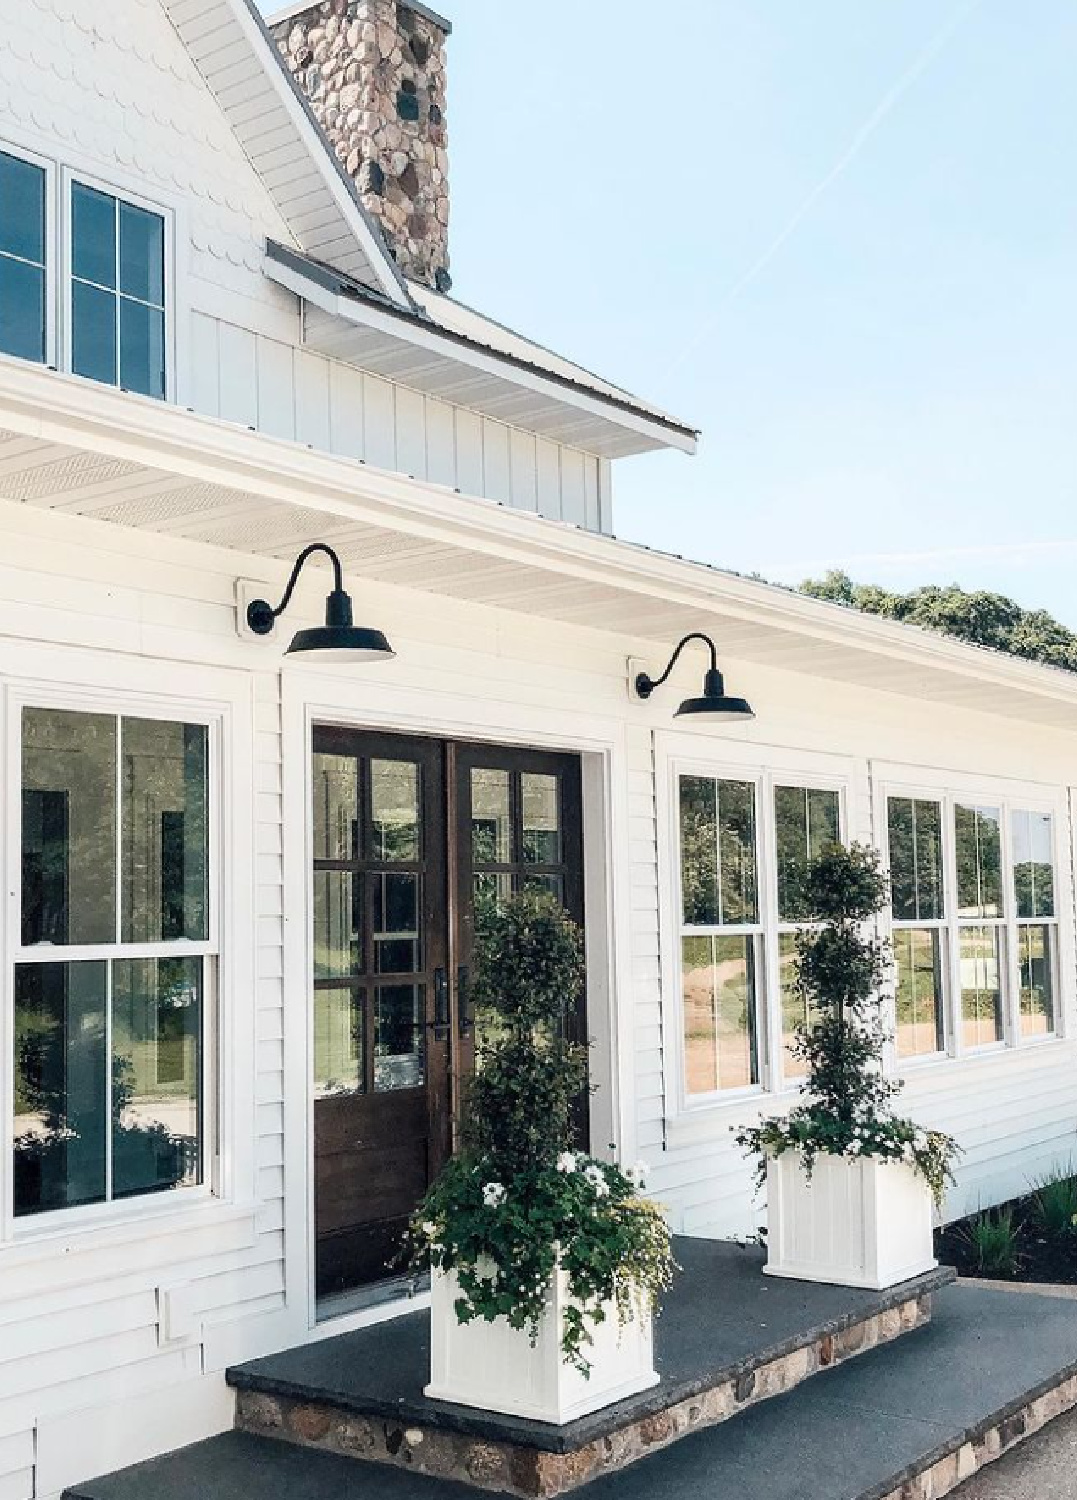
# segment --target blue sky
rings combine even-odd
[[[455,28],[449,49],[453,275],[457,295],[701,426],[705,435],[700,456],[660,455],[622,462],[614,472],[617,533],[745,572],[791,583],[833,565],[891,587],[950,581],[1008,592],[1077,626],[1077,214],[1077,89],[1077,5],[1067,0],[717,0],[542,0],[442,0]]]

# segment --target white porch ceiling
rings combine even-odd
[[[707,629],[717,637],[723,656],[1042,724],[1077,728],[1077,677],[857,614],[779,589],[381,471],[17,362],[0,360],[0,499],[233,550],[238,577],[244,572],[243,554],[293,561],[297,549],[317,538],[333,543],[353,580],[367,579],[612,633],[623,642],[626,657],[646,651],[657,658],[688,630]]]

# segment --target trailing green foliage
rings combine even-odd
[[[1031,1202],[1033,1221],[1038,1231],[1048,1237],[1068,1239],[1073,1236],[1077,1225],[1077,1180],[1070,1165],[1064,1172],[1055,1172],[1039,1180],[1034,1186]]]
[[[1043,610],[1029,611],[1004,596],[983,591],[967,592],[955,584],[943,587],[925,586],[906,594],[894,593],[873,585],[858,585],[844,572],[833,570],[819,580],[806,580],[801,586],[801,593],[938,632],[964,641],[1070,671],[1077,671],[1077,636]]]
[[[502,1317],[535,1339],[549,1300],[551,1280],[558,1268],[566,1274],[572,1300],[565,1314],[562,1347],[566,1359],[587,1375],[590,1327],[603,1320],[605,1306],[613,1302],[621,1319],[649,1312],[672,1278],[670,1234],[660,1208],[643,1198],[644,1168],[626,1171],[573,1150],[574,1113],[587,1077],[587,1049],[566,1041],[566,1018],[574,1009],[584,981],[581,933],[551,895],[524,891],[484,914],[474,957],[474,998],[489,1021],[469,1097],[464,1152],[451,1162],[421,1204],[410,1229],[414,1263],[456,1273],[460,1291],[455,1310],[461,1322]]]
[[[767,1159],[789,1150],[800,1151],[809,1176],[819,1153],[904,1161],[915,1168],[928,1183],[940,1208],[958,1147],[947,1134],[919,1129],[911,1120],[893,1115],[890,1104],[902,1085],[884,1076],[881,1053],[887,1038],[881,1022],[879,996],[888,973],[888,944],[864,933],[865,924],[886,904],[887,891],[877,852],[867,847],[832,845],[807,866],[803,876],[805,907],[814,926],[797,933],[796,987],[812,1023],[798,1029],[794,1052],[809,1064],[803,1099],[786,1117],[736,1131],[737,1143],[760,1157],[759,1180],[765,1180]]]
[[[1015,1222],[1012,1208],[1008,1207],[983,1212],[973,1217],[962,1231],[980,1275],[1004,1279],[1016,1276],[1021,1261],[1020,1244],[1020,1228]]]

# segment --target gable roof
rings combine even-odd
[[[364,208],[354,184],[323,133],[304,94],[293,77],[252,0],[160,0],[163,8],[301,249],[378,292],[395,306],[410,306],[407,288],[376,223]]]

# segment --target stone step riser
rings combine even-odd
[[[926,1325],[931,1319],[932,1294],[925,1293],[750,1368],[571,1451],[560,1454],[506,1441],[492,1441],[440,1426],[403,1424],[319,1402],[241,1389],[237,1393],[237,1428],[246,1432],[365,1461],[390,1464],[432,1477],[532,1500],[563,1495],[602,1476],[618,1471],[691,1434],[725,1422],[758,1403],[788,1392],[805,1381]],[[899,1492],[888,1500],[914,1500]]]

